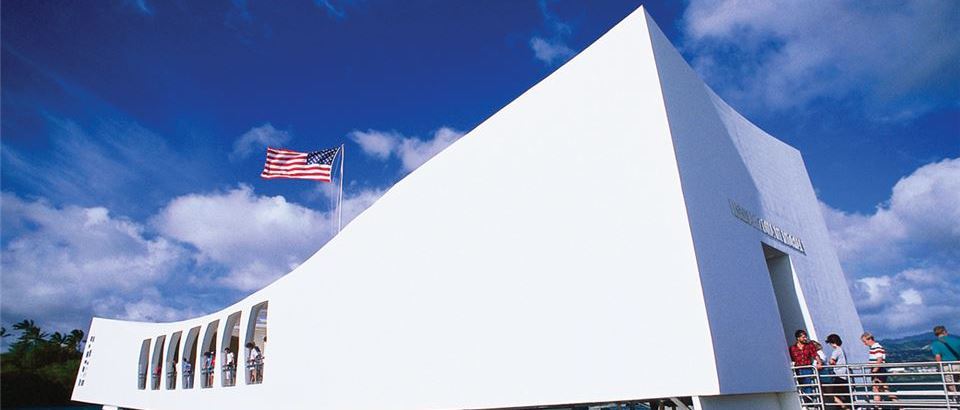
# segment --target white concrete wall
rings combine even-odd
[[[313,289],[314,318],[303,318],[320,366],[316,379],[290,380],[291,385],[313,389],[324,406],[332,408],[489,408],[678,395],[688,391],[717,391],[708,326],[672,148],[642,12],[620,24],[598,42],[398,184],[281,286]],[[281,321],[293,314],[278,307],[271,317]],[[301,355],[296,349],[283,350],[280,354]]]
[[[774,221],[787,220],[798,227],[793,231],[802,236],[806,250],[804,256],[791,258],[813,326],[810,330],[812,336],[822,341],[831,333],[837,333],[845,342],[844,346],[850,362],[867,362],[867,349],[858,341],[863,329],[845,278],[822,215],[819,203],[799,152],[767,134],[744,118],[713,93],[714,102],[756,184],[763,209],[764,216]],[[774,150],[790,151],[792,155],[790,160],[773,155]],[[786,247],[777,242],[773,242],[782,250]]]
[[[137,408],[172,409],[204,405],[213,408],[442,409],[510,407],[787,390],[785,355],[776,305],[763,260],[758,233],[731,216],[726,197],[763,212],[766,198],[750,180],[755,176],[731,140],[707,91],[692,72],[672,72],[685,66],[655,27],[649,30],[644,11],[638,10],[575,58],[396,185],[322,249],[293,272],[237,304],[209,316],[171,324],[126,323],[95,318],[89,335],[96,337],[82,387],[75,389],[74,400]],[[136,367],[141,340],[201,326],[201,341],[211,320],[219,320],[218,344],[223,338],[228,315],[241,310],[240,324],[248,324],[251,306],[269,300],[263,384],[221,387],[219,370],[212,389],[201,389],[198,358],[194,390],[136,390]],[[795,152],[776,142],[769,154],[799,159]],[[734,170],[729,182],[704,179],[703,173],[727,174],[730,163]],[[790,200],[777,195],[794,193],[775,191],[767,202]]]
[[[264,384],[258,386],[218,387],[190,391],[136,391],[134,363],[140,339],[185,330],[219,317],[222,338],[226,319],[236,306],[206,318],[170,325],[124,324],[96,320],[91,332],[110,346],[109,359],[94,360],[88,383],[74,394],[76,399],[133,407],[174,408],[203,397],[228,407],[259,408],[283,398],[285,406],[340,409],[487,408],[718,393],[710,333],[676,164],[643,11],[638,11],[570,62],[402,181],[297,270],[240,304],[245,319],[250,306],[268,299],[270,303]]]
[[[772,285],[761,247],[761,241],[788,254],[801,288],[797,296],[808,320],[806,329],[814,337],[825,338],[828,333],[837,332],[855,352],[850,361],[864,360],[856,346],[861,325],[827,231],[802,160],[798,151],[765,133],[731,109],[704,84],[655,25],[651,24],[651,34],[693,235],[712,333],[722,393],[730,394],[785,391],[793,389],[788,367],[789,359]],[[731,200],[802,239],[806,248],[805,254],[783,244],[736,218],[730,210]]]

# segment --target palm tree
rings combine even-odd
[[[50,337],[49,341],[55,344],[56,346],[61,347],[65,347],[67,344],[67,336],[64,335],[59,332],[54,332]]]
[[[30,328],[32,328],[36,327],[34,321],[32,320],[24,319],[23,321],[16,323],[13,325],[13,329],[18,330],[24,331]]]
[[[80,352],[83,344],[85,335],[83,331],[79,329],[74,329],[66,337],[66,342],[68,347],[74,351]]]
[[[7,332],[6,328],[2,326],[0,326],[0,338],[5,338],[11,336],[11,334]]]
[[[43,341],[49,334],[42,332],[40,328],[35,323],[33,320],[24,319],[23,321],[14,324],[13,327],[16,330],[20,330],[21,334],[17,342],[29,345],[36,345]]]

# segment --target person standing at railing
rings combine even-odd
[[[215,363],[215,357],[212,351],[208,351],[203,353],[202,380],[202,387],[209,388],[207,387],[212,387],[213,381],[213,375]]]
[[[825,393],[831,394],[832,401],[837,404],[840,409],[847,409],[846,404],[849,403],[850,395],[850,391],[847,377],[848,377],[846,365],[847,363],[845,353],[842,348],[842,339],[836,334],[830,334],[825,340],[832,348],[828,363],[831,366],[837,366],[832,369],[833,377],[827,378],[826,383],[833,385],[823,389]]]
[[[888,374],[887,376],[888,369],[882,365],[886,362],[886,353],[884,348],[875,338],[870,332],[864,332],[861,337],[861,341],[869,348],[868,362],[872,365],[871,372],[873,375],[871,378],[873,385],[872,389],[875,394],[873,398],[875,402],[880,402],[884,399],[881,393],[886,393],[891,401],[898,401],[897,397],[890,393],[890,389],[887,384]]]
[[[248,380],[252,383],[261,383],[261,375],[262,357],[260,349],[253,342],[249,342],[244,346],[248,349],[247,354],[248,359],[247,362]]]
[[[960,361],[960,338],[948,334],[947,329],[941,325],[937,325],[933,330],[937,340],[931,343],[931,349],[937,362],[948,361]],[[960,373],[960,365],[954,364],[944,364],[942,370],[944,373],[944,382],[948,391],[955,393],[958,391],[958,373]]]
[[[182,385],[184,389],[189,389],[193,388],[193,374],[192,363],[184,356],[181,363]]]
[[[224,379],[224,386],[234,386],[234,374],[235,368],[234,355],[230,348],[226,347],[223,349],[224,353],[223,371]]]
[[[816,369],[822,368],[822,362],[817,353],[815,346],[811,343],[805,330],[800,329],[795,332],[796,343],[789,347],[789,354],[794,366],[810,366],[815,364]],[[814,390],[813,386],[801,386],[802,400],[811,401]],[[797,375],[814,375],[814,369],[807,367],[796,369]],[[814,381],[812,377],[802,377],[797,379],[797,383],[801,385],[811,385]]]
[[[155,390],[158,390],[160,386],[161,369],[161,365],[159,364],[158,363],[154,370],[153,377],[152,382],[153,380],[153,387],[151,387]]]

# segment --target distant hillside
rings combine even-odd
[[[922,362],[933,361],[933,355],[931,349],[931,343],[934,339],[932,332],[925,332],[920,334],[894,339],[887,339],[878,341],[884,346],[887,353],[887,362]]]

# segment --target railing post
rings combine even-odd
[[[853,381],[853,369],[846,365],[844,365],[846,372],[847,378],[848,394],[850,399],[850,403],[851,409],[855,409],[855,399]]]
[[[815,366],[813,366],[814,375],[816,384],[817,394],[819,398],[820,408],[823,410],[825,410],[825,402],[823,394],[822,381],[820,377],[820,370]]]
[[[948,387],[946,379],[946,375],[942,361],[937,363],[938,372],[940,373],[942,385],[943,390],[945,399],[946,407],[948,410],[952,408],[951,398],[950,396]]]

